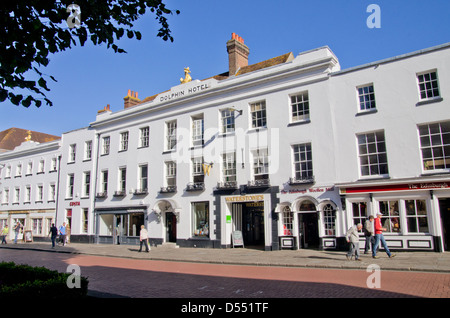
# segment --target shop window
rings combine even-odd
[[[127,235],[130,236],[139,236],[140,234],[141,225],[144,225],[144,213],[130,213],[128,216],[128,231]]]
[[[427,214],[426,201],[424,200],[405,200],[406,210],[406,214],[408,233],[428,233],[429,231]]]
[[[33,218],[32,221],[32,231],[33,235],[38,235],[36,236],[42,235],[42,219],[40,218]]]
[[[382,227],[386,228],[386,232],[396,233],[401,231],[400,221],[399,214],[399,205],[398,201],[380,201],[379,203],[380,213],[382,213],[381,223]]]
[[[202,237],[209,238],[209,202],[196,202],[192,204],[193,235],[195,237]]]
[[[289,206],[284,206],[282,210],[283,233],[283,235],[288,236],[294,235],[293,234],[293,213],[291,210]]]
[[[353,218],[353,222],[356,226],[356,224],[360,223],[364,225],[365,221],[367,217],[367,203],[365,202],[356,202],[352,203]]]
[[[335,210],[331,204],[327,204],[324,208],[323,210],[324,214],[324,223],[325,235],[328,236],[335,236],[336,215],[336,211]]]

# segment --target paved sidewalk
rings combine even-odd
[[[366,270],[369,264],[379,265],[382,270],[418,271],[450,273],[450,253],[420,252],[397,252],[395,258],[389,259],[383,251],[378,252],[380,259],[373,259],[370,254],[362,254],[360,262],[347,260],[344,251],[296,250],[266,251],[246,248],[217,249],[197,248],[177,248],[161,246],[153,247],[149,253],[138,252],[139,246],[133,245],[80,244],[73,243],[51,249],[51,243],[24,243],[14,244],[10,243],[6,245],[0,245],[0,256],[3,248],[27,250],[36,250],[60,253],[82,254],[124,258],[187,262],[194,262],[239,265],[273,266],[348,269],[357,269]]]

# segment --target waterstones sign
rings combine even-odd
[[[210,83],[203,83],[194,86],[190,86],[179,91],[170,92],[165,94],[161,94],[161,95],[157,97],[159,102],[164,102],[174,100],[183,97],[187,96],[204,91],[212,87]]]

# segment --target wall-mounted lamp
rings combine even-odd
[[[242,110],[238,110],[233,107],[228,108],[228,111],[233,112],[237,112],[240,114],[238,115],[242,115],[243,111]]]

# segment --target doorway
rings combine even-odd
[[[443,237],[444,251],[449,251],[450,249],[450,198],[445,198],[447,199],[439,199],[440,214],[441,220]]]
[[[234,203],[232,209],[233,227],[233,231],[241,231],[244,242],[244,246],[249,247],[254,247],[259,248],[265,245],[264,216],[264,202],[262,201],[254,202]]]
[[[299,248],[320,248],[320,243],[318,225],[318,212],[314,212],[310,213],[298,213],[299,235]]]
[[[119,245],[125,242],[125,238],[126,228],[127,218],[125,214],[117,214],[113,216],[115,220],[114,235],[113,240],[114,244]]]
[[[166,217],[166,227],[167,233],[166,238],[166,242],[176,243],[177,239],[177,220],[176,215],[172,212],[167,212],[165,213]]]

